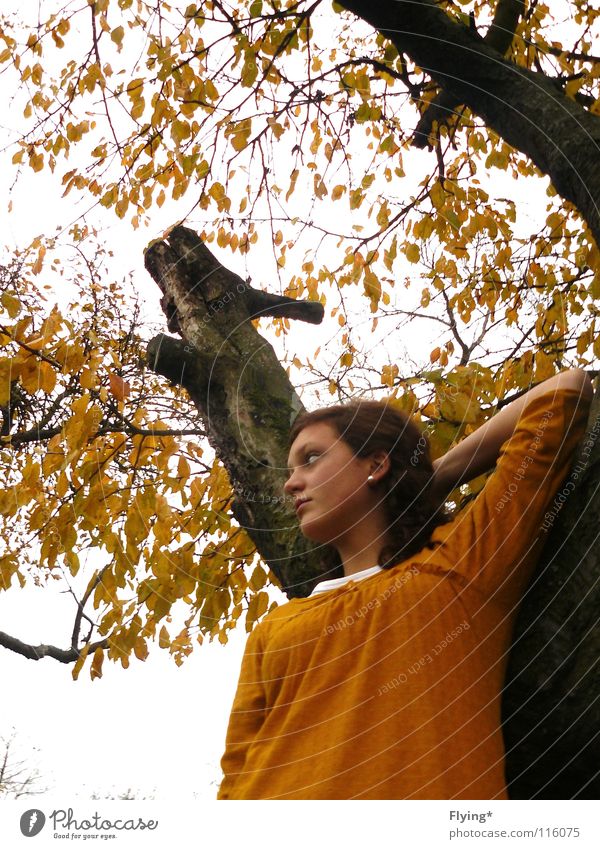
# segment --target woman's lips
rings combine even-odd
[[[301,501],[297,504],[295,509],[296,509],[297,514],[299,514],[303,507],[308,503],[309,503],[310,499],[306,499]]]

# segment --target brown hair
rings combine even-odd
[[[319,422],[326,422],[334,427],[341,439],[348,444],[356,456],[365,457],[381,449],[389,455],[390,470],[380,483],[387,489],[383,498],[393,542],[380,549],[378,562],[384,569],[389,568],[425,547],[432,545],[431,536],[435,527],[451,519],[432,491],[433,470],[428,439],[415,422],[387,401],[359,400],[298,414],[292,425],[289,438],[290,447],[300,432],[309,425]],[[341,565],[339,554],[332,546],[327,546],[324,560],[328,571],[335,572]]]

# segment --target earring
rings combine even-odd
[[[369,475],[367,479],[369,483],[371,483],[375,480],[374,479],[373,475]]]

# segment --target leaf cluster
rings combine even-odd
[[[70,267],[62,272],[56,246],[39,240],[2,267],[0,302],[0,462],[4,484],[0,496],[0,589],[53,582],[73,597],[72,651],[75,677],[89,654],[92,677],[100,677],[105,655],[127,666],[131,654],[144,661],[153,638],[180,663],[192,649],[192,638],[217,637],[222,641],[244,611],[248,627],[265,612],[267,573],[260,565],[250,574],[243,569],[254,557],[254,546],[241,529],[232,525],[226,510],[232,495],[223,467],[212,457],[205,457],[204,430],[185,392],[162,382],[145,367],[142,353],[145,343],[136,300],[124,293],[122,284],[98,285],[103,272],[103,251],[89,239],[79,238]],[[62,304],[51,301],[52,278],[62,274],[72,293]]]

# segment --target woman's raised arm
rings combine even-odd
[[[583,402],[589,403],[593,395],[592,383],[586,372],[580,369],[572,369],[560,373],[536,386],[508,405],[460,443],[434,462],[434,489],[440,498],[449,494],[455,487],[488,471],[495,465],[501,447],[514,431],[523,411],[532,400],[544,394],[565,390],[571,390],[579,393]]]

